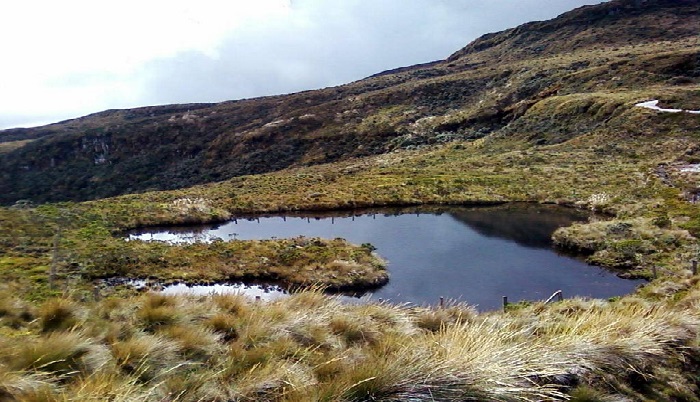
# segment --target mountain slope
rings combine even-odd
[[[673,41],[698,35],[697,14],[698,1],[692,0],[634,0],[632,1],[613,1],[593,6],[585,6],[563,14],[557,18],[549,21],[527,23],[515,28],[496,33],[487,34],[450,56],[447,60],[454,62],[466,56],[479,57],[485,60],[512,60],[522,58],[549,56],[570,51],[650,43],[662,40]]]
[[[591,112],[585,106],[564,123],[541,116],[557,108],[559,97],[581,93],[634,91],[653,86],[687,88],[700,82],[699,47],[696,27],[700,25],[700,7],[697,1],[616,0],[608,3],[580,8],[550,21],[531,23],[499,33],[486,35],[442,61],[394,70],[338,87],[293,94],[211,104],[172,105],[109,111],[37,128],[0,131],[0,203],[7,204],[26,198],[36,202],[91,199],[154,189],[171,189],[296,166],[325,163],[447,141],[476,139],[489,135],[528,135],[535,144],[563,142],[606,123],[628,98]]]

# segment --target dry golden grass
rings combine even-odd
[[[126,303],[109,301],[74,306],[76,315],[92,317],[84,321],[79,332],[43,331],[39,322],[26,323],[19,338],[0,337],[0,391],[17,399],[78,401],[107,399],[144,401],[173,400],[182,401],[253,400],[296,401],[427,401],[480,400],[508,401],[611,400],[617,398],[668,400],[681,397],[697,401],[693,371],[683,370],[699,357],[696,347],[700,317],[700,290],[695,282],[689,284],[684,296],[664,304],[633,296],[614,302],[574,299],[551,305],[536,304],[505,313],[476,314],[470,306],[454,305],[433,309],[384,304],[347,305],[318,291],[302,292],[274,302],[258,302],[238,296],[176,297],[145,294]],[[155,334],[143,332],[141,308],[173,308],[171,324],[155,327]],[[125,328],[116,336],[105,330],[107,320]],[[236,337],[227,336],[234,327]]]
[[[39,310],[38,315],[42,331],[47,332],[70,329],[78,324],[78,318],[76,315],[78,309],[76,305],[70,301],[65,299],[50,299],[43,304]]]

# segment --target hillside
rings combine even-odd
[[[391,70],[337,88],[213,104],[174,105],[107,111],[42,127],[0,131],[0,201],[12,207],[0,207],[0,401],[328,401],[351,402],[443,401],[700,402],[700,202],[700,50],[698,1],[615,0],[480,38],[442,61]],[[554,231],[553,246],[580,254],[589,263],[611,269],[620,276],[647,280],[634,293],[608,299],[512,300],[497,311],[478,313],[474,307],[448,301],[433,306],[399,305],[378,299],[349,304],[324,293],[323,289],[366,289],[392,282],[393,271],[369,243],[354,245],[342,239],[278,238],[259,240],[222,239],[188,244],[126,240],[125,229],[221,222],[251,214],[405,206],[423,212],[449,204],[509,207],[513,203],[572,208],[589,219]],[[274,301],[254,300],[242,295],[170,296],[126,286],[132,278],[154,283],[264,282],[302,291]],[[466,210],[451,216],[487,236],[499,235],[523,246],[552,246],[532,242],[532,233],[559,227],[559,219],[485,219],[479,212]],[[48,200],[90,200],[40,204]],[[429,274],[443,274],[432,265]]]
[[[241,176],[338,161],[438,143],[528,132],[532,142],[541,145],[564,141],[603,125],[616,112],[613,104],[591,115],[581,114],[566,135],[554,134],[562,129],[558,123],[527,113],[533,106],[545,104],[565,95],[633,91],[657,85],[682,90],[700,82],[697,28],[700,24],[698,1],[647,1],[617,0],[597,6],[582,7],[550,21],[529,23],[503,32],[485,35],[445,60],[386,72],[347,85],[294,94],[209,104],[170,105],[123,110],[111,110],[42,127],[0,131],[0,203],[9,204],[24,198],[37,202],[92,199],[128,193],[179,188]],[[690,108],[699,101],[689,98],[685,95],[673,95],[663,100],[672,103],[680,96]]]

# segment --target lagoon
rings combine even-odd
[[[387,300],[395,303],[436,304],[440,297],[476,305],[479,310],[493,310],[501,305],[503,295],[511,301],[547,299],[553,292],[561,289],[565,297],[580,296],[598,298],[608,298],[629,293],[645,281],[623,279],[608,270],[586,264],[582,258],[561,253],[552,247],[551,234],[558,228],[589,217],[583,212],[550,205],[524,204],[507,204],[493,207],[432,207],[293,214],[282,216],[248,216],[220,225],[156,228],[130,235],[143,240],[184,241],[208,241],[214,238],[238,240],[294,237],[298,236],[332,238],[340,237],[357,244],[372,243],[378,254],[387,260],[390,279],[387,285],[356,296]]]

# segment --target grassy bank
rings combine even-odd
[[[238,281],[260,281],[278,283],[289,288],[319,285],[332,290],[371,288],[385,284],[389,278],[384,263],[378,256],[372,254],[372,245],[354,246],[341,239],[328,240],[316,238],[298,238],[255,241],[230,241],[216,240],[212,242],[175,245],[159,242],[131,241],[118,241],[118,247],[111,250],[112,254],[99,261],[91,260],[90,254],[81,256],[83,261],[89,261],[95,268],[87,267],[92,277],[113,277],[148,278],[163,281],[178,281],[188,283]]]
[[[384,261],[373,252],[371,244],[353,245],[342,239],[295,238],[256,241],[224,240],[178,244],[129,240],[118,230],[96,216],[82,213],[73,205],[64,204],[59,206],[42,206],[37,208],[7,209],[3,211],[3,254],[0,258],[1,275],[6,282],[10,282],[34,299],[43,299],[67,289],[89,291],[97,279],[114,278],[149,279],[163,283],[180,282],[193,284],[232,281],[261,281],[279,284],[288,289],[303,287],[322,286],[330,290],[367,289],[385,284],[389,280]],[[111,293],[111,287],[104,287],[103,292]]]

